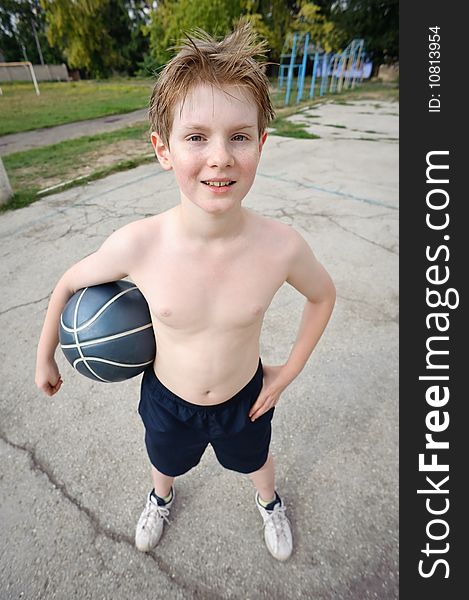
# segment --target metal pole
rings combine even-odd
[[[290,60],[288,72],[287,87],[285,99],[285,105],[289,104],[291,89],[293,74],[294,67],[294,63],[296,51],[297,33],[295,33],[293,39],[293,45]]]
[[[25,47],[23,43],[24,42],[20,42],[24,59],[24,62],[28,62],[29,59],[28,58]]]
[[[324,94],[326,90],[328,82],[329,59],[329,55],[326,52],[323,56],[321,73],[322,77],[321,79],[320,96],[322,97]]]
[[[315,53],[313,67],[309,98],[314,98],[315,79],[316,81],[317,68],[319,60],[319,53],[316,51]]]
[[[303,58],[302,63],[300,68],[299,79],[299,84],[297,96],[297,104],[301,101],[303,93],[305,75],[306,73],[306,67],[308,55],[310,34],[306,32],[303,54]]]
[[[337,83],[337,91],[341,93],[343,86],[343,82],[345,71],[345,66],[347,62],[347,54],[349,50],[348,46],[344,51],[342,58],[340,62],[340,77]]]
[[[0,63],[0,67],[3,66],[23,66],[27,68],[29,68],[32,80],[35,87],[36,93],[38,95],[40,95],[40,93],[36,78],[33,67],[32,63],[29,61],[26,61],[22,62],[12,62]],[[9,76],[9,80],[12,81],[10,74],[7,68],[7,72]]]
[[[36,93],[37,96],[41,95],[39,89],[32,63],[28,61],[27,65],[29,66],[30,71],[33,82],[35,87]]]
[[[359,44],[358,50],[357,59],[354,72],[354,76],[352,82],[352,90],[355,86],[356,80],[358,73],[360,67],[361,69],[361,62],[363,50],[364,40],[362,39]]]
[[[335,91],[336,87],[337,79],[336,75],[337,71],[337,66],[341,55],[340,54],[336,54],[333,58],[331,78],[330,86],[329,90],[332,94]]]
[[[41,65],[45,65],[42,52],[37,33],[33,19],[31,19],[31,23],[34,37],[38,52]]]
[[[352,72],[355,61],[355,56],[357,49],[357,44],[358,40],[356,39],[352,41],[349,60],[348,61],[348,65],[346,66],[345,83],[345,89],[349,89],[352,76]]]

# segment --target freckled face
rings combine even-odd
[[[226,86],[221,90],[209,85],[198,85],[190,91],[181,110],[181,104],[176,105],[169,146],[165,151],[166,168],[173,168],[180,189],[182,201],[189,200],[208,213],[226,212],[234,207],[239,206],[251,187],[254,179],[262,148],[266,138],[266,133],[259,141],[257,107],[249,92],[235,86]]]

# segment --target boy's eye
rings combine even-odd
[[[203,139],[201,135],[193,135],[188,138],[188,141],[199,142]]]
[[[246,135],[242,134],[237,134],[231,138],[235,141],[243,141],[248,139]]]

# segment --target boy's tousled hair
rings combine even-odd
[[[149,111],[151,130],[157,132],[165,145],[169,146],[169,139],[172,126],[175,106],[181,100],[181,108],[189,91],[197,84],[210,84],[220,88],[225,85],[239,86],[250,92],[258,108],[258,122],[259,138],[263,133],[274,114],[269,94],[269,84],[261,63],[254,59],[255,56],[264,56],[266,49],[266,43],[258,40],[257,36],[249,23],[243,22],[230,35],[219,41],[200,29],[186,35],[186,40],[176,48],[178,52],[165,66],[161,72],[152,92]]]

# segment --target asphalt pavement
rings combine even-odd
[[[130,221],[168,209],[179,201],[173,174],[149,164],[45,198],[25,208],[0,215],[0,272],[3,284],[0,305],[0,416],[0,599],[239,599],[386,600],[398,597],[398,104],[389,102],[357,101],[344,105],[328,103],[295,116],[321,139],[268,138],[254,186],[245,201],[246,206],[296,227],[334,278],[338,296],[332,320],[304,371],[283,394],[274,418],[272,449],[277,464],[277,488],[284,499],[292,525],[295,547],[291,559],[280,564],[267,553],[251,480],[221,467],[209,447],[199,466],[176,480],[176,499],[160,545],[148,555],[136,551],[133,542],[135,527],[151,485],[143,426],[137,412],[140,377],[116,385],[93,382],[73,371],[59,351],[57,355],[64,380],[62,391],[51,399],[44,396],[34,386],[35,351],[49,296],[56,281],[70,265],[97,248],[112,231]],[[276,364],[286,360],[298,328],[304,298],[284,284],[267,311],[261,341],[263,363]]]

